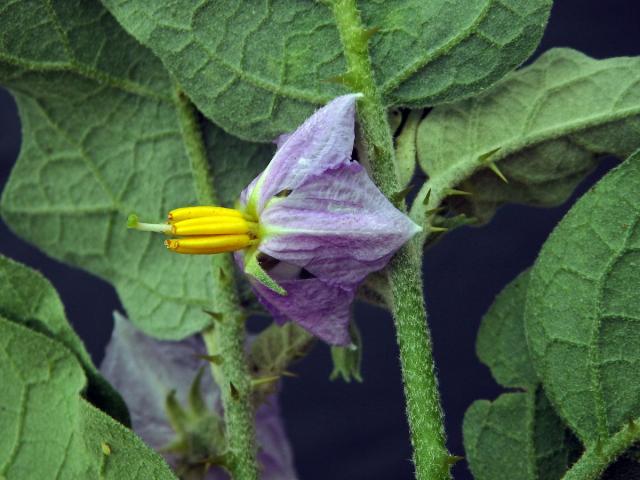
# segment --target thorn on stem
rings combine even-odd
[[[240,397],[240,393],[233,383],[230,383],[230,393],[232,398],[237,401]]]
[[[509,183],[508,179],[506,177],[494,162],[489,162],[487,165],[490,170],[494,173],[505,183]]]
[[[251,382],[252,387],[253,387],[265,384],[272,383],[279,380],[280,376],[275,375],[273,376],[268,376],[256,378],[252,379]]]
[[[431,189],[429,189],[426,194],[424,199],[422,203],[424,204],[422,205],[428,205],[431,195]]]
[[[450,465],[454,465],[460,461],[464,460],[464,458],[463,456],[453,455],[448,455],[446,461],[447,464]]]
[[[410,185],[408,186],[402,190],[393,194],[392,193],[391,199],[393,203],[398,203],[404,201],[408,194],[412,191],[414,185]]]
[[[446,195],[449,196],[471,196],[472,194],[471,192],[455,189],[450,188],[445,191]]]
[[[447,210],[447,209],[448,208],[440,206],[442,207],[438,207],[426,210],[426,215],[431,215],[440,213]]]
[[[222,314],[217,312],[215,312],[208,310],[205,309],[204,312],[216,321],[221,322],[222,322],[224,318]]]
[[[374,35],[380,31],[380,27],[375,26],[377,27],[372,27],[363,31],[362,36],[363,40],[367,41],[368,42]]]
[[[223,357],[220,355],[198,355],[198,358],[207,361],[216,365],[221,365],[223,362]]]

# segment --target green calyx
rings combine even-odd
[[[280,295],[287,295],[286,290],[279,285],[264,269],[260,264],[258,257],[259,251],[254,247],[247,250],[244,257],[244,272],[252,277],[266,287]]]
[[[216,465],[227,468],[228,464],[227,444],[225,433],[224,422],[221,417],[208,409],[201,391],[201,380],[204,370],[200,369],[191,386],[185,406],[181,405],[176,396],[175,391],[171,391],[167,396],[165,403],[166,415],[171,426],[176,433],[174,440],[164,447],[163,451],[175,454],[178,458],[178,472],[182,478],[202,478],[196,476],[207,471],[210,467]]]

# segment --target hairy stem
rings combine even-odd
[[[603,471],[624,452],[636,443],[640,441],[640,419],[629,423],[613,436],[603,442],[588,447],[578,461],[574,464],[564,476],[561,480],[595,480],[599,479]]]
[[[441,480],[450,478],[450,457],[446,448],[442,414],[423,297],[421,267],[421,256],[415,243],[411,242],[396,254],[387,267],[392,297],[392,309],[396,327],[404,385],[416,475],[418,480]],[[368,39],[375,32],[364,30],[355,0],[332,0],[330,4],[334,14],[349,69],[343,80],[355,91],[365,94],[358,104],[358,117],[374,181],[389,199],[399,190],[395,167],[393,141],[387,118],[387,113],[375,81],[368,50]],[[398,207],[405,210],[404,202],[399,200]]]
[[[257,450],[255,438],[254,413],[251,398],[251,379],[244,351],[245,335],[245,316],[239,302],[238,294],[233,277],[233,262],[230,255],[212,255],[212,270],[215,281],[214,297],[216,301],[212,315],[215,319],[214,326],[201,333],[210,354],[222,357],[224,361],[218,366],[211,363],[214,379],[221,389],[225,420],[227,443],[231,454],[227,465],[236,480],[256,480],[260,477],[256,458]],[[179,91],[176,97],[179,113],[180,126],[191,163],[191,169],[199,203],[205,205],[213,205],[217,204],[212,178],[195,110],[189,100]]]

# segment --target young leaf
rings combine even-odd
[[[87,390],[82,394],[92,403],[124,424],[129,426],[130,420],[127,407],[119,394],[98,372],[83,344],[67,320],[62,303],[54,287],[38,272],[0,255],[0,315],[6,319],[23,325],[58,341],[76,355],[88,378]]]
[[[289,0],[265,3],[246,1],[195,3],[183,0],[161,5],[150,1],[105,0],[105,4],[128,31],[157,54],[203,113],[229,131],[245,139],[268,141],[300,124],[315,108],[347,90],[343,83],[349,83],[342,47],[330,8],[319,2]],[[467,0],[453,8],[444,0],[403,0],[392,2],[359,2],[363,23],[370,28],[368,38],[373,68],[387,105],[408,105],[420,107],[471,95],[489,86],[522,62],[533,52],[543,32],[551,5],[551,0]]]
[[[480,360],[490,368],[495,379],[502,385],[506,387],[530,389],[539,383],[533,367],[525,339],[524,326],[524,312],[529,270],[521,274],[506,287],[497,297],[491,307],[482,320],[477,339],[477,353]]]
[[[586,445],[605,445],[608,438],[640,415],[640,352],[637,347],[640,341],[640,298],[637,294],[640,288],[640,174],[640,153],[636,153],[607,175],[576,204],[551,234],[530,274],[525,315],[527,338],[537,373],[558,412]]]
[[[463,429],[466,456],[475,479],[480,480],[559,480],[567,469],[575,446],[567,436],[566,428],[557,416],[542,391],[538,389],[523,393],[508,393],[502,395],[492,402],[481,400],[474,402],[465,414]]]
[[[410,182],[416,167],[416,134],[419,123],[422,116],[422,110],[412,110],[409,114],[405,123],[401,131],[396,140],[396,172],[400,187],[406,187]]]
[[[194,256],[182,257],[165,253],[162,241],[126,231],[126,217],[133,212],[150,219],[162,219],[170,208],[197,202],[185,141],[185,106],[175,93],[168,74],[154,55],[128,36],[97,2],[83,2],[77,5],[67,2],[29,2],[19,0],[0,10],[0,26],[4,40],[0,44],[0,82],[11,90],[17,100],[22,123],[23,141],[20,157],[2,194],[2,217],[16,233],[58,259],[80,267],[113,282],[132,321],[147,333],[163,338],[181,338],[205,327],[211,321],[202,309],[216,309],[215,282],[211,275],[210,258]],[[230,150],[222,145],[229,140],[235,148],[239,142],[220,132],[212,133],[215,127],[209,127],[209,139],[220,144],[209,149],[224,155]],[[250,155],[253,160],[264,153],[264,148],[237,149],[235,160],[242,165],[237,155]],[[39,28],[21,28],[25,23]],[[196,139],[200,132],[191,132]]]
[[[85,385],[86,379],[77,357],[55,340],[0,317],[0,377],[2,381],[0,392],[0,429],[3,433],[0,455],[0,474],[7,478],[78,478],[103,478],[109,480],[176,479],[164,461],[128,429],[81,398],[80,393]]]
[[[500,204],[512,202],[549,206],[563,202],[595,164],[597,155],[608,154],[625,157],[640,147],[640,58],[623,57],[604,60],[595,60],[569,49],[554,49],[541,56],[534,64],[510,75],[492,88],[476,98],[434,109],[423,121],[418,131],[418,158],[421,166],[430,177],[431,188],[459,187],[473,192],[471,197],[456,200],[459,209],[486,223]],[[494,152],[491,160],[506,177],[508,184],[489,168],[490,164],[481,160],[488,152]]]
[[[289,364],[305,356],[311,348],[315,340],[312,335],[292,322],[288,322],[281,326],[273,323],[259,334],[252,343],[249,356],[249,364],[256,380],[263,378],[276,378],[286,374]],[[275,390],[277,382],[271,381],[266,383],[258,384],[255,389],[259,401]]]

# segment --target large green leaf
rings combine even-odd
[[[421,124],[418,133],[418,155],[421,166],[430,177],[430,186],[437,196],[444,195],[442,191],[456,186],[471,193],[469,197],[458,197],[456,208],[486,222],[499,204],[513,202],[553,206],[566,200],[575,187],[594,166],[596,155],[609,154],[625,157],[640,147],[640,58],[620,58],[596,60],[569,49],[555,49],[542,56],[532,65],[510,75],[487,92],[473,99],[434,109]],[[488,168],[493,161],[505,175],[509,183],[505,183]]]
[[[210,118],[227,130],[243,138],[269,140],[282,133],[293,129],[317,107],[346,90],[331,79],[345,73],[346,66],[339,37],[330,8],[322,3],[308,0],[246,1],[179,0],[168,3],[148,1],[104,0],[105,4],[128,31],[160,57],[198,107]],[[368,0],[358,2],[364,24],[375,32],[369,45],[375,75],[388,105],[424,106],[468,96],[490,85],[527,58],[540,40],[551,6],[551,0],[467,0],[453,4],[447,0],[406,0],[391,2]]]
[[[119,480],[176,479],[162,458],[150,449],[132,432],[81,398],[79,394],[85,385],[86,379],[76,356],[59,343],[34,331],[0,317],[0,432],[0,476],[9,480],[62,478],[67,479],[83,479],[98,478]]]
[[[502,395],[492,402],[482,400],[474,402],[465,415],[463,428],[465,449],[470,467],[476,480],[559,480],[567,469],[573,447],[567,435],[566,428],[556,414],[541,390],[522,393],[508,393]]]
[[[0,82],[11,90],[17,100],[23,129],[23,148],[2,197],[2,215],[13,230],[52,256],[95,273],[114,284],[132,321],[146,333],[163,338],[179,339],[201,329],[211,321],[202,309],[215,310],[217,301],[208,257],[169,255],[163,247],[161,238],[126,230],[126,218],[132,211],[151,221],[163,219],[170,208],[197,203],[184,134],[189,109],[181,102],[159,60],[125,33],[99,3],[60,0],[52,2],[18,0],[0,9]],[[226,141],[236,148],[240,142],[217,131],[207,137],[218,143],[213,150],[227,155]],[[256,148],[235,149],[236,155],[258,155]]]
[[[535,373],[525,339],[524,324],[524,314],[528,280],[528,271],[524,271],[500,293],[483,319],[478,333],[477,344],[477,353],[480,360],[488,366],[496,380],[505,387],[520,388],[531,388],[536,386],[539,382]]]
[[[606,176],[573,207],[547,240],[530,274],[525,314],[527,338],[537,372],[550,399],[560,414],[586,445],[599,444],[640,415],[640,295],[640,152],[635,154]]]
[[[68,322],[60,298],[51,284],[40,273],[0,255],[0,315],[4,318],[24,325],[57,340],[74,353],[83,367],[88,378],[88,384],[84,396],[96,406],[109,413],[124,424],[130,423],[126,405],[115,389],[101,376],[93,363],[82,342]]]

